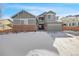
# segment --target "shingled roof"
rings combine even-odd
[[[43,16],[47,14],[47,12],[44,12],[41,14],[37,16]]]
[[[34,18],[36,17],[30,13],[25,11],[26,10],[23,10],[19,12],[12,16],[11,18],[15,18],[18,14],[25,13],[32,16]]]
[[[45,12],[41,13],[43,14],[38,15],[38,17],[42,17],[47,14],[49,13],[56,14],[56,13],[50,10],[51,11]]]
[[[56,14],[56,13],[50,10],[50,11],[47,12],[47,15],[49,13]]]

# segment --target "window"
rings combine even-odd
[[[72,26],[75,26],[75,23],[72,23]]]
[[[51,15],[48,15],[48,19],[52,18],[51,17]]]
[[[44,20],[44,17],[39,17],[39,20]]]
[[[13,23],[16,24],[20,24],[20,20],[14,20]]]
[[[24,24],[24,20],[20,20],[20,24]]]
[[[21,25],[19,24],[23,25],[24,24],[28,24],[28,19],[21,19],[17,20],[14,20],[13,23],[17,25]]]
[[[78,21],[78,25],[79,27],[79,23]]]
[[[69,23],[69,26],[71,26],[71,23]]]
[[[28,20],[30,19],[22,19],[24,20],[24,24],[28,24]]]
[[[21,25],[28,24],[28,19],[24,18],[22,18],[21,17],[20,22]]]
[[[36,20],[34,19],[29,19],[28,22],[28,24],[36,24]]]

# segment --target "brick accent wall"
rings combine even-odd
[[[13,25],[13,29],[12,32],[27,32],[36,31],[37,30],[37,26],[35,25]]]
[[[12,32],[12,29],[8,29],[4,30],[0,30],[0,33],[8,33]]]
[[[63,26],[63,30],[68,30],[79,31],[79,26],[74,26],[76,27],[72,26]]]

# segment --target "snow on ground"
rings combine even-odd
[[[77,36],[79,36],[79,31],[64,31],[67,33]]]
[[[27,56],[58,56],[58,54],[53,51],[51,51],[43,49],[37,49],[33,50],[30,50],[32,51],[28,52]]]
[[[71,37],[63,38],[56,38],[54,43],[53,46],[56,47],[60,55],[69,56],[79,56],[79,39],[77,38],[75,38],[77,37],[71,34],[68,33],[66,34],[72,36],[72,39]]]
[[[59,38],[64,37],[62,38],[70,37],[72,36],[67,35],[66,32],[62,32],[64,31],[60,32],[46,32],[49,34],[53,37]]]
[[[32,56],[36,55],[40,56],[44,56],[49,55],[47,56],[51,55],[49,56],[54,55],[79,55],[79,39],[78,41],[79,37],[79,36],[75,36],[72,34],[73,32],[72,33],[68,32],[48,32],[41,31],[37,32],[30,32],[22,33],[24,32],[18,33],[12,33],[1,35],[0,36],[0,56],[19,56],[30,55],[34,55]],[[76,33],[77,35],[77,32]]]
[[[36,49],[43,49],[51,51],[53,51],[58,54],[58,52],[56,48],[52,46],[54,45],[53,44],[54,38],[49,35],[48,33],[44,32],[29,32],[23,33],[24,32],[20,33],[12,33],[1,35],[0,36],[0,48],[1,46],[0,51],[0,55],[5,56],[22,56],[26,55],[29,51]]]

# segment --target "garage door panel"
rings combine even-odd
[[[61,31],[62,29],[62,25],[60,24],[47,24],[47,30],[50,31]]]

